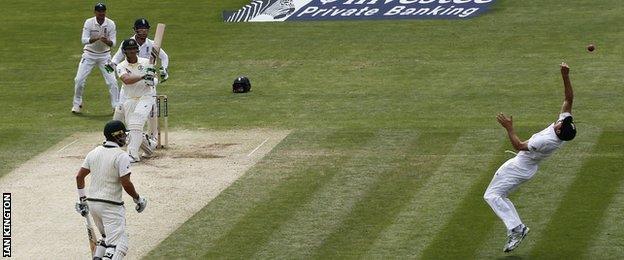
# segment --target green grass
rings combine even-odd
[[[482,194],[495,169],[508,157],[502,151],[511,147],[493,116],[500,111],[512,114],[523,139],[555,120],[563,95],[558,65],[563,59],[570,64],[575,95],[574,113],[579,125],[579,136],[543,163],[536,177],[511,196],[521,215],[533,231],[513,256],[528,258],[624,258],[623,250],[606,250],[620,247],[624,229],[612,224],[622,222],[614,210],[622,207],[621,173],[623,130],[620,112],[624,101],[621,78],[624,35],[624,6],[618,0],[590,1],[498,0],[491,12],[467,21],[347,21],[225,24],[220,21],[220,11],[237,9],[250,1],[151,1],[148,9],[143,1],[107,1],[110,16],[118,25],[118,42],[131,34],[132,21],[139,17],[168,24],[163,47],[171,57],[170,80],[158,89],[170,99],[170,124],[173,129],[236,129],[269,128],[294,130],[270,154],[151,252],[148,258],[500,258],[504,234],[503,226],[483,201]],[[99,131],[110,116],[107,90],[97,70],[87,79],[84,116],[70,115],[74,78],[82,48],[79,41],[81,24],[91,15],[92,3],[74,0],[51,3],[28,0],[3,0],[0,33],[0,105],[0,176],[76,131]],[[231,82],[238,74],[250,76],[254,92],[237,96],[230,93]],[[592,41],[598,50],[590,54],[583,48]]]

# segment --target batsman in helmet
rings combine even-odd
[[[169,56],[161,47],[158,53],[155,53],[153,46],[154,46],[154,41],[148,38],[149,32],[151,27],[149,21],[145,18],[137,18],[134,23],[133,30],[135,34],[129,38],[135,40],[139,46],[137,57],[149,59],[151,56],[160,58],[160,67],[159,71],[160,77],[160,83],[165,82],[169,77],[168,69],[169,63]],[[157,126],[157,108],[154,106],[147,122],[148,128],[147,132],[151,142],[158,143]],[[120,45],[118,50],[113,57],[111,63],[106,65],[112,69],[125,60],[125,55]],[[125,101],[125,91],[122,86],[119,96],[119,105],[116,109],[123,109],[122,105]],[[155,95],[157,91],[158,78],[155,82]]]
[[[116,68],[117,75],[123,83],[124,95],[123,99],[124,103],[115,110],[114,119],[124,121],[128,127],[129,131],[129,138],[128,151],[132,162],[139,162],[142,156],[141,151],[143,151],[145,156],[150,156],[156,147],[156,142],[150,139],[144,132],[144,126],[155,104],[154,95],[156,94],[155,89],[155,70],[147,58],[142,58],[138,56],[139,46],[135,39],[130,38],[122,41],[122,49],[126,58]]]
[[[138,213],[142,212],[146,206],[146,200],[138,195],[130,178],[130,159],[127,153],[120,148],[126,144],[126,128],[122,121],[113,120],[107,123],[104,128],[105,142],[88,153],[76,177],[77,189],[79,201],[76,205],[76,211],[81,215],[87,217],[90,213],[97,228],[102,236],[95,250],[93,259],[121,259],[128,253],[128,237],[125,231],[125,209],[122,197],[122,188],[131,196],[136,204],[135,208]],[[85,179],[91,173],[88,195],[85,189]]]

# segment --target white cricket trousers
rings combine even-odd
[[[537,168],[528,170],[518,167],[515,163],[514,157],[499,167],[485,192],[484,197],[485,200],[497,215],[504,223],[507,229],[510,230],[523,223],[522,222],[518,213],[512,202],[508,199],[508,195],[515,190],[523,183],[531,179]]]
[[[98,66],[104,78],[106,84],[109,89],[110,100],[112,108],[115,108],[119,99],[119,91],[114,72],[106,72],[105,65],[110,59],[110,53],[102,54],[92,54],[85,51],[83,54],[79,64],[75,79],[75,91],[73,101],[73,106],[78,106],[82,105],[82,98],[86,83],[86,79],[92,70],[94,66]]]
[[[125,230],[126,226],[125,219],[125,207],[122,205],[116,205],[106,202],[92,201],[88,201],[89,211],[93,218],[95,224],[99,231],[103,236],[106,245],[110,247],[106,248],[106,253],[115,254],[121,253],[125,255],[128,249],[128,237]],[[116,246],[114,248],[110,246]]]
[[[122,106],[117,107],[113,119],[124,121],[130,133],[128,145],[128,152],[132,157],[136,159],[140,158],[139,150],[144,137],[143,134],[144,126],[150,115],[154,115],[155,98],[151,94],[142,96],[139,98],[127,98]]]

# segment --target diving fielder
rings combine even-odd
[[[557,121],[551,124],[543,130],[535,134],[527,141],[521,141],[514,131],[512,117],[508,117],[501,113],[497,114],[497,120],[506,130],[511,143],[515,149],[519,151],[517,155],[504,163],[496,172],[484,195],[486,201],[496,214],[504,223],[508,231],[508,237],[503,252],[509,252],[515,249],[529,232],[529,228],[522,222],[513,204],[508,198],[509,193],[513,191],[521,184],[531,179],[538,169],[538,164],[544,159],[548,157],[567,141],[573,140],[576,135],[576,129],[571,112],[573,100],[573,92],[569,76],[569,66],[565,63],[561,63],[560,68],[563,80],[565,98]]]
[[[84,217],[91,213],[95,224],[102,236],[96,248],[93,259],[122,259],[128,253],[128,237],[125,231],[125,209],[122,197],[122,188],[131,196],[136,204],[135,210],[140,213],[145,209],[147,202],[136,191],[130,179],[130,159],[127,153],[120,149],[126,144],[126,127],[121,121],[109,121],[104,128],[105,142],[88,153],[76,177],[79,201],[76,205],[76,211]],[[85,178],[91,173],[91,178],[87,197],[85,190]]]
[[[86,78],[92,70],[94,66],[98,66],[109,89],[111,104],[114,110],[118,102],[119,92],[115,76],[114,71],[104,66],[111,60],[110,52],[110,48],[114,46],[116,41],[116,27],[114,22],[110,19],[106,17],[106,5],[102,3],[97,3],[94,8],[95,17],[90,18],[85,21],[83,28],[81,40],[84,45],[82,57],[80,61],[75,79],[75,90],[72,108],[72,113],[80,113],[83,105],[82,97],[85,86]]]
[[[127,39],[123,41],[121,48],[127,58],[115,67],[119,77],[123,83],[124,95],[122,107],[115,110],[114,119],[117,120],[124,119],[129,129],[129,139],[128,152],[131,158],[131,162],[137,162],[141,160],[140,147],[149,157],[153,152],[157,144],[151,141],[143,132],[144,126],[155,104],[155,86],[154,77],[155,71],[153,67],[149,62],[149,59],[138,57],[139,45],[135,39]]]
[[[138,51],[138,57],[148,59],[152,56],[156,56],[153,47],[153,40],[147,38],[149,33],[150,25],[148,21],[144,18],[139,18],[134,23],[134,28],[135,34],[129,39],[135,39],[139,46]],[[156,105],[154,105],[150,114],[149,120],[147,121],[149,132],[149,136],[151,143],[157,143],[157,110]],[[169,64],[169,56],[161,47],[158,56],[160,63],[160,82],[165,82],[169,77],[167,69]],[[110,65],[111,69],[123,61],[125,57],[121,45],[120,47],[113,57]],[[124,106],[120,106],[124,103],[124,89],[122,86],[120,93],[120,105],[115,109],[122,110]],[[156,78],[155,83],[155,88],[158,83]],[[155,91],[153,95],[157,95]]]

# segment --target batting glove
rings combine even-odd
[[[161,82],[165,82],[168,78],[168,73],[166,68],[162,67],[161,66],[160,71]]]
[[[109,73],[115,72],[114,71],[116,67],[116,64],[112,62],[109,62],[105,64],[105,70]]]
[[[77,212],[78,213],[82,216],[85,217],[89,213],[89,209],[87,204],[86,201],[86,197],[80,197],[80,202],[78,202],[75,204],[75,208]]]
[[[146,208],[147,200],[141,197],[137,198],[139,199],[133,199],[136,204],[135,208],[138,213],[140,213]]]

